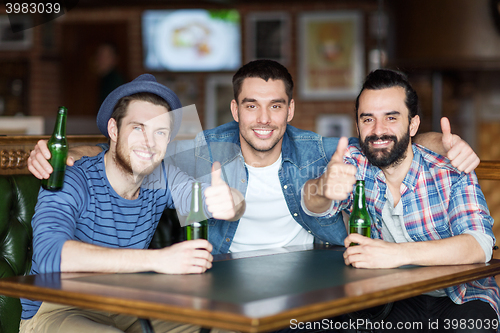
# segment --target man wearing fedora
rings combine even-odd
[[[170,89],[158,83],[152,75],[145,74],[114,90],[103,103],[97,117],[98,128],[110,139],[110,148],[93,157],[84,157],[67,169],[63,189],[57,192],[40,191],[32,222],[33,230],[33,254],[31,274],[58,272],[105,272],[126,273],[148,271],[169,274],[201,273],[212,267],[212,245],[206,240],[187,241],[159,250],[147,249],[165,207],[175,208],[185,215],[189,212],[192,178],[173,166],[165,164],[163,160],[168,143],[173,139],[179,130],[181,118],[175,111],[181,108],[180,100]],[[37,301],[22,299],[23,311],[20,332],[141,332],[141,327],[138,318]],[[220,168],[214,165],[211,176],[211,185],[203,184],[207,215],[214,218],[229,220],[239,219],[244,210],[243,196],[236,190],[230,188],[221,178]],[[197,332],[201,327],[152,320],[155,332]]]

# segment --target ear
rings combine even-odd
[[[118,130],[117,123],[115,119],[114,118],[110,118],[108,122],[108,124],[107,128],[110,140],[114,142],[117,142]]]
[[[295,104],[293,99],[291,99],[291,100],[288,107],[288,113],[287,122],[290,122],[293,118],[294,116]]]
[[[230,106],[232,115],[234,120],[237,122],[239,122],[238,111],[238,104],[236,100],[234,99],[233,99]]]
[[[411,137],[415,136],[418,130],[420,123],[420,119],[418,115],[416,115],[411,119],[410,128],[410,135]]]

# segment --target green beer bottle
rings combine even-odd
[[[371,219],[366,206],[365,189],[365,185],[364,180],[357,180],[356,182],[354,199],[352,212],[349,219],[349,233],[357,233],[370,238],[371,232]],[[352,245],[359,245],[354,243],[349,244]]]
[[[54,191],[58,191],[62,189],[64,181],[64,177],[66,166],[66,161],[68,153],[68,148],[66,136],[66,130],[67,108],[62,105],[59,109],[53,133],[47,144],[51,154],[49,161],[53,169],[53,171],[48,179],[42,179],[42,187],[47,190]]]
[[[203,211],[202,190],[200,182],[193,182],[192,187],[192,194],[190,211],[187,218],[186,223],[186,227],[185,231],[186,235],[186,240],[204,239],[208,239],[208,224],[207,219]]]

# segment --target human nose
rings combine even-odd
[[[375,121],[374,127],[373,129],[373,133],[379,136],[385,134],[386,134],[386,127],[384,123],[380,121]]]
[[[270,122],[271,117],[270,119],[269,111],[264,109],[263,109],[259,112],[258,116],[258,120],[257,118],[258,123],[265,124],[271,123]]]
[[[156,141],[154,136],[152,132],[148,131],[143,131],[143,141],[145,145],[146,146],[150,148],[154,147],[156,145]]]

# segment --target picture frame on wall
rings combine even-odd
[[[363,18],[361,13],[357,11],[339,11],[335,12],[318,12],[304,13],[299,16],[298,28],[299,46],[298,54],[299,58],[299,94],[302,99],[317,100],[330,100],[341,99],[348,100],[356,97],[361,87],[364,74]]]
[[[0,15],[0,50],[23,50],[31,48],[33,36],[32,21],[29,16],[21,16],[11,15],[10,17],[6,15]]]
[[[339,137],[339,138],[344,136],[349,138],[353,136],[353,116],[345,114],[322,114],[317,116],[316,121],[316,133],[324,137]]]
[[[259,59],[269,59],[277,61],[286,66],[289,62],[290,50],[290,39],[291,34],[290,29],[290,17],[288,13],[278,11],[276,12],[251,12],[246,17],[246,29],[247,33],[246,44],[246,56],[247,62]]]
[[[222,74],[220,75],[211,75],[207,78],[205,86],[205,130],[214,128],[220,125],[224,124],[233,120],[230,108],[230,101],[234,98],[232,82],[232,75],[226,75]]]

